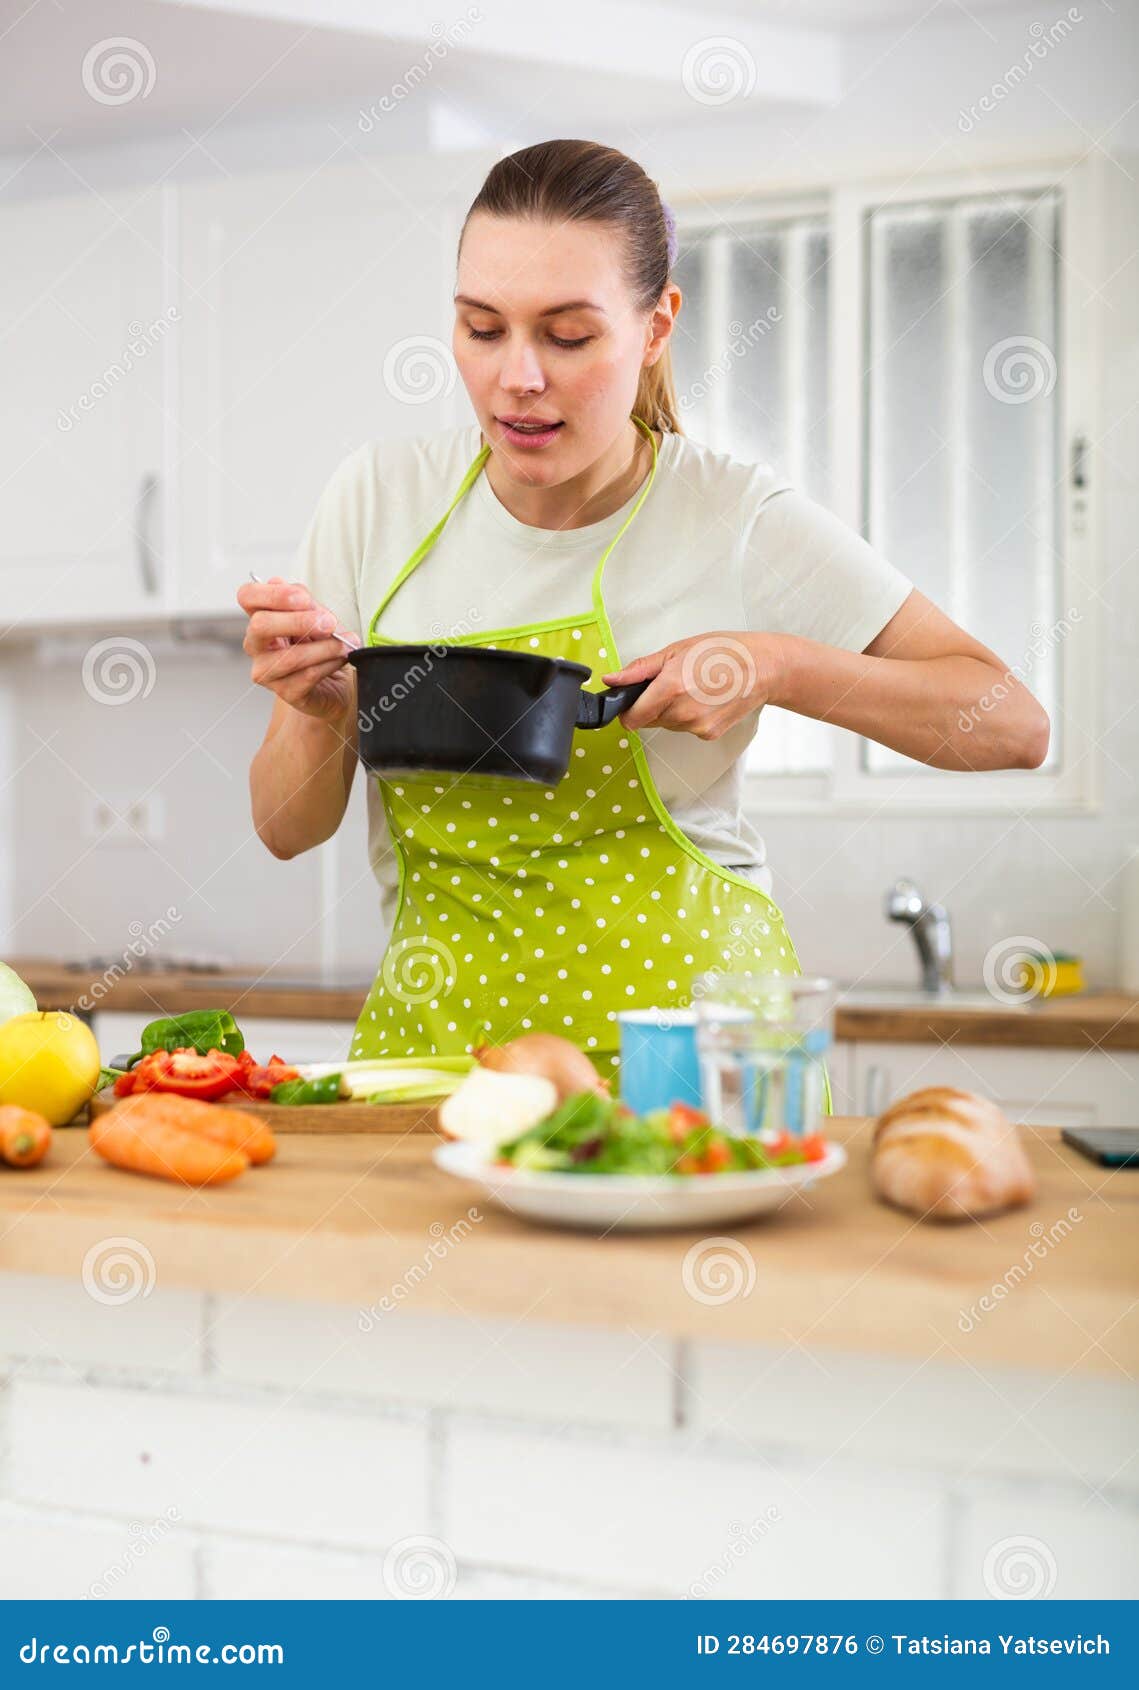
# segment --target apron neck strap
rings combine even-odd
[[[435,525],[423,538],[392,582],[372,617],[369,629],[369,641],[373,638],[380,617],[395,594],[435,544],[455,508],[477,479],[491,451],[490,444],[485,444],[467,470],[455,494],[443,515]]]
[[[435,544],[456,507],[478,478],[491,451],[490,444],[485,444],[471,463],[444,514],[417,546],[389,587],[371,619],[368,636],[370,643],[374,641],[375,631],[381,616],[395,594]],[[652,450],[652,463],[650,472],[629,514],[600,557],[592,580],[592,597],[594,609],[600,619],[604,616],[601,588],[603,570],[608,557],[639,511],[654,481],[658,465],[658,450],[654,433],[642,419],[634,414],[631,419],[648,440]]]
[[[653,431],[644,420],[634,414],[631,419],[637,427],[648,439],[652,452],[652,465],[644,485],[624,522],[604,550],[597,564],[592,581],[592,598],[595,613],[600,621],[604,622],[604,610],[602,596],[602,577],[605,565],[611,552],[622,537],[638,513],[654,482],[658,464],[658,449]]]

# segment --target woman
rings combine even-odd
[[[620,1009],[688,1003],[694,974],[714,966],[797,973],[799,964],[772,894],[761,841],[741,812],[742,758],[766,703],[839,724],[928,764],[952,769],[1038,766],[1047,751],[1048,717],[997,657],[959,628],[847,527],[765,468],[714,453],[680,434],[668,347],[679,309],[673,220],[644,171],[618,151],[578,140],[530,147],[495,164],[469,212],[460,238],[453,351],[478,424],[424,439],[364,446],[341,464],[322,497],[301,554],[304,585],[276,580],[241,587],[253,679],[276,694],[270,725],[250,771],[255,827],[272,854],[286,859],[331,837],[343,817],[357,760],[355,674],[334,631],[360,629],[366,640],[484,644],[574,658],[591,666],[594,687],[647,678],[649,687],[610,729],[577,734],[569,773],[556,789],[520,785],[506,793],[431,778],[369,781],[370,850],[391,937],[355,1032],[352,1056],[459,1053],[486,1035],[498,1042],[529,1028],[561,1032],[602,1062],[614,1061]],[[976,709],[999,679],[1004,692],[1000,710]]]

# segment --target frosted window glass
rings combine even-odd
[[[1057,620],[1056,512],[1059,487],[1057,198],[1048,195],[991,197],[873,212],[869,220],[867,250],[870,320],[867,398],[867,537],[955,620],[1001,655],[1052,712],[1056,709],[1059,641],[1048,634]],[[863,764],[872,772],[913,768],[911,761],[866,741]],[[1057,757],[1059,736],[1054,733],[1049,760]]]
[[[828,411],[828,230],[821,218],[801,218],[766,224],[683,232],[675,276],[685,298],[673,340],[673,359],[683,426],[694,437],[745,462],[768,463],[811,496],[825,502],[829,493]],[[831,768],[831,727],[769,706],[764,711],[746,762],[749,770],[771,774],[820,773]]]

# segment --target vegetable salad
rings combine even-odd
[[[798,1139],[786,1133],[765,1140],[734,1137],[714,1126],[704,1112],[681,1103],[639,1116],[623,1104],[587,1091],[569,1098],[541,1122],[499,1148],[497,1161],[519,1169],[547,1172],[640,1175],[691,1175],[756,1171],[822,1161],[827,1145],[820,1134]]]

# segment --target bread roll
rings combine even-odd
[[[994,1103],[969,1093],[941,1085],[913,1092],[888,1107],[877,1119],[871,1167],[872,1184],[884,1200],[923,1219],[952,1220],[983,1216],[1028,1202],[1034,1193],[1035,1179],[1016,1129]]]

